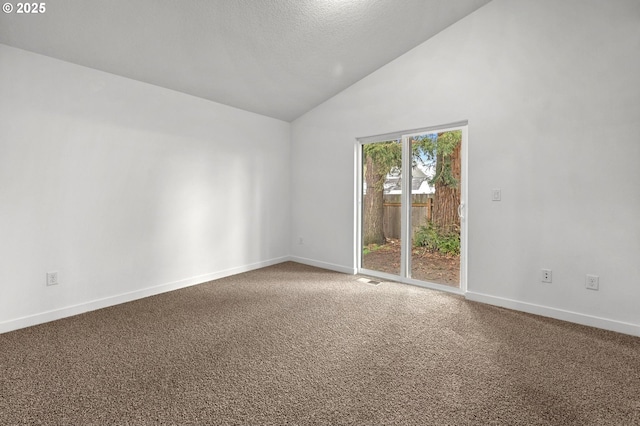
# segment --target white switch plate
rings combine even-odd
[[[496,189],[492,189],[492,201],[501,201],[501,189],[497,188]]]
[[[48,272],[46,275],[46,285],[49,286],[56,285],[59,283],[58,280],[58,272],[56,271],[51,271],[53,272]]]

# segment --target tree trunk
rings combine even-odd
[[[458,181],[457,185],[452,187],[446,185],[442,182],[436,182],[435,186],[434,203],[432,217],[432,221],[441,232],[445,233],[458,231],[459,227],[458,207],[460,203],[461,156],[461,144],[458,145],[450,156],[451,175]],[[439,173],[442,167],[445,167],[445,159],[439,154],[436,160],[436,169]]]
[[[370,156],[366,155],[365,171],[366,193],[364,197],[363,218],[363,245],[376,244],[381,245],[385,243],[385,239],[383,227],[384,213],[383,197],[385,176]]]

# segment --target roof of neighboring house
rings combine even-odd
[[[413,167],[412,172],[412,194],[427,194],[434,193],[434,188],[429,185],[429,178],[419,167]],[[401,186],[402,178],[400,173],[395,170],[387,176],[384,185],[384,193],[401,193]]]

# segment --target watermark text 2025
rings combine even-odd
[[[15,13],[20,14],[42,14],[46,12],[46,3],[16,3],[15,6],[11,3],[4,3],[2,7],[3,12],[8,13],[6,14],[12,13],[15,8]]]

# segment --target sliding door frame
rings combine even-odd
[[[442,291],[458,294],[465,294],[467,289],[468,207],[468,121],[461,121],[453,123],[365,137],[357,138],[355,145],[355,189],[356,193],[355,218],[355,257],[356,273]],[[362,232],[363,210],[363,145],[401,139],[402,145],[402,168],[403,176],[410,176],[412,164],[410,137],[427,133],[442,132],[451,130],[462,130],[461,153],[461,181],[460,206],[461,217],[460,236],[461,242],[460,265],[460,288],[455,288],[441,284],[418,280],[411,278],[411,253],[405,249],[405,244],[411,244],[411,197],[405,194],[411,194],[411,179],[402,179],[402,196],[403,202],[401,208],[401,239],[402,245],[400,275],[396,275],[362,268],[362,253],[363,247]]]

